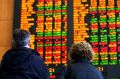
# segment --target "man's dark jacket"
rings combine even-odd
[[[69,66],[68,66],[66,78],[64,79],[103,79],[103,77],[100,71],[98,71],[95,67],[90,64],[88,60],[80,60],[76,61],[72,64]]]
[[[0,79],[49,79],[49,74],[48,70],[43,61],[38,54],[34,51],[28,48],[24,47],[20,47],[18,48],[12,49],[7,52],[6,53],[3,57],[3,59],[1,63],[0,70]]]

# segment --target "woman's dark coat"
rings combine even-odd
[[[66,79],[103,79],[103,77],[100,71],[96,70],[98,69],[96,68],[92,65],[90,64],[88,60],[79,60],[73,63],[73,64],[68,67],[67,72]]]
[[[102,73],[101,72],[97,70],[97,67],[96,69],[93,65],[92,66],[88,60],[84,59],[85,60],[80,60],[76,61],[71,64],[66,68],[63,66],[57,68],[56,71],[57,69],[56,74],[56,79],[103,79]]]

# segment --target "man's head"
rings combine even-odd
[[[94,52],[90,44],[86,42],[79,42],[74,44],[73,44],[70,50],[68,57],[70,60],[75,61],[81,59],[85,59],[92,60],[94,53]]]
[[[16,47],[23,47],[28,45],[30,40],[30,33],[28,31],[21,29],[16,29],[15,31],[14,29],[13,38],[13,46]]]

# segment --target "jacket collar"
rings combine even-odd
[[[75,61],[72,62],[75,63],[80,62],[87,63],[91,63],[90,60],[86,59],[79,59]]]

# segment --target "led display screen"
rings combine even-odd
[[[31,33],[30,43],[30,47],[33,49],[37,50],[40,54],[40,56],[44,59],[45,63],[48,67],[50,72],[50,77],[51,79],[55,79],[55,67],[62,64],[67,66],[67,54],[69,51],[71,45],[75,42],[81,41],[85,41],[89,42],[92,46],[95,52],[95,57],[92,63],[96,67],[103,72],[105,79],[119,79],[118,74],[119,76],[120,71],[119,67],[120,61],[120,0],[15,0],[14,22],[14,29],[19,28],[27,30]]]

